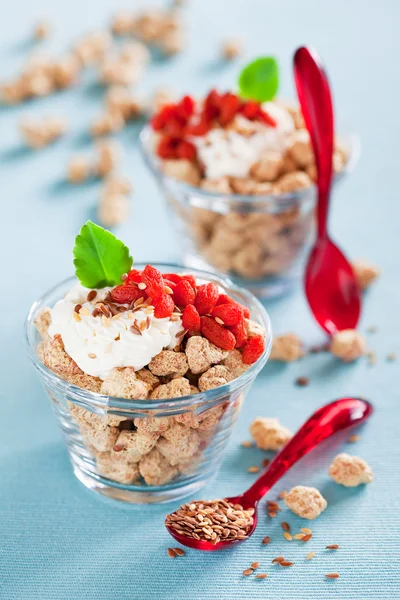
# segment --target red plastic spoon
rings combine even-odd
[[[260,500],[281,477],[298,461],[320,443],[336,433],[349,427],[358,425],[369,417],[373,410],[372,405],[365,400],[350,397],[337,400],[318,409],[304,424],[294,436],[277,455],[264,472],[244,494],[225,499],[232,504],[239,503],[245,509],[254,508],[254,522],[248,533],[248,538],[253,534],[257,525],[257,507]],[[206,541],[199,541],[180,534],[174,529],[166,525],[168,532],[181,544],[196,549],[207,551],[221,550],[238,544],[245,540],[222,541],[216,544]]]
[[[315,318],[324,330],[331,335],[341,330],[355,328],[360,317],[360,290],[350,263],[339,249],[330,239],[327,232],[327,222],[332,176],[332,166],[334,127],[333,109],[329,83],[320,59],[315,51],[302,46],[296,52],[294,58],[294,72],[297,91],[306,126],[309,132],[315,156],[318,178],[317,240],[311,252],[305,274],[305,290],[308,301]]]

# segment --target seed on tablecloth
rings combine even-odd
[[[333,550],[339,549],[339,545],[335,544],[330,544],[332,545],[328,545],[327,544],[326,549]]]
[[[250,448],[254,446],[253,442],[245,440],[246,441],[241,442],[241,446],[245,448]]]
[[[184,550],[178,547],[177,548],[173,548],[173,549],[178,557],[179,555],[180,557],[185,555],[185,554]]]
[[[299,529],[302,530],[300,531],[306,534],[310,534],[312,533],[311,529],[310,529],[306,527]]]
[[[260,471],[260,467],[258,466],[252,466],[248,468],[248,472],[251,473],[258,473]]]
[[[354,443],[359,440],[360,435],[352,435],[352,437],[351,435],[347,441],[349,442],[347,443]]]
[[[311,533],[309,534],[304,535],[301,539],[302,542],[307,542],[312,538],[312,534]]]
[[[325,577],[331,579],[335,579],[339,578],[339,574],[337,573],[329,573],[325,575]]]
[[[242,576],[246,576],[246,577],[251,575],[252,574],[254,570],[251,568],[247,568],[249,569],[245,569],[242,574],[244,575]]]
[[[282,529],[285,531],[290,531],[290,525],[286,522],[282,522],[281,525]]]
[[[266,573],[260,573],[255,575],[255,579],[264,579],[269,575]]]
[[[284,561],[279,562],[280,566],[285,567],[289,567],[293,565],[295,563],[288,561],[284,560]]]
[[[172,548],[168,548],[167,551],[167,553],[170,558],[174,558],[176,557],[176,553],[174,549]]]
[[[260,567],[260,562],[253,562],[251,565],[251,567],[252,569],[256,569]]]
[[[269,544],[271,540],[270,536],[267,536],[263,538],[262,543],[264,545],[265,545]]]
[[[275,558],[272,561],[273,564],[277,564],[278,562],[278,564],[283,561],[285,560],[283,556],[279,556]]]
[[[284,538],[289,541],[292,541],[293,539],[292,535],[288,532],[286,530],[283,534]]]
[[[306,557],[306,560],[310,560],[315,556],[315,552],[309,552]]]
[[[295,381],[295,384],[300,387],[304,387],[308,385],[310,381],[308,377],[303,376],[299,376]]]

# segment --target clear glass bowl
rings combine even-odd
[[[32,305],[25,323],[25,334],[28,353],[52,402],[53,408],[59,422],[75,475],[86,487],[111,498],[130,503],[161,503],[194,494],[216,473],[243,401],[253,381],[268,359],[272,342],[271,324],[267,313],[257,299],[245,290],[238,288],[227,278],[197,270],[191,270],[199,280],[216,282],[231,297],[250,308],[253,320],[265,327],[267,343],[263,356],[243,374],[224,386],[188,396],[161,400],[131,400],[103,395],[80,388],[59,377],[45,366],[38,357],[37,350],[40,339],[34,323],[37,316],[47,307],[52,307],[77,282],[73,276],[53,288]],[[136,455],[122,452],[115,444],[122,430],[127,437],[141,431],[140,464]],[[163,437],[158,437],[168,426],[177,425],[178,439],[174,436],[162,441],[163,451],[168,457],[152,450],[154,443],[158,444]],[[185,268],[174,265],[159,264],[155,266],[163,272],[184,272]],[[147,482],[138,474],[138,465]],[[145,265],[135,264],[135,268],[142,269]]]
[[[305,260],[311,245],[314,232],[314,211],[316,200],[316,190],[315,186],[280,195],[252,195],[226,194],[206,191],[165,175],[162,171],[160,161],[153,151],[152,129],[147,124],[142,131],[140,137],[142,153],[169,204],[181,249],[183,263],[190,267],[210,270],[227,274],[237,285],[245,287],[260,298],[276,297],[290,291],[303,272]],[[335,182],[339,181],[353,170],[359,156],[359,143],[356,135],[340,136],[340,140],[347,150],[348,158],[344,169],[336,174]]]

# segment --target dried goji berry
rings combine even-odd
[[[248,335],[245,321],[244,316],[241,321],[240,321],[235,325],[229,327],[229,329],[233,334],[236,340],[235,347],[238,348],[242,348],[247,341]]]
[[[253,100],[249,100],[244,103],[242,107],[240,112],[249,120],[253,120],[259,117],[260,111],[260,104],[257,102]]]
[[[186,120],[193,114],[195,106],[195,102],[194,99],[190,96],[187,95],[183,97],[181,101],[177,104],[176,109],[177,114]]]
[[[226,350],[230,350],[234,349],[236,341],[234,336],[230,331],[219,324],[212,318],[207,316],[201,316],[201,332],[205,338],[206,338],[215,345],[221,348]]]
[[[219,115],[221,95],[214,89],[209,92],[204,102],[203,115],[206,120],[209,121],[215,118]]]
[[[211,312],[211,311],[216,304],[219,294],[218,286],[213,283],[210,283],[201,285],[197,289],[197,295],[194,304],[200,315],[203,315]]]
[[[220,113],[218,118],[219,122],[222,126],[227,125],[235,116],[238,112],[241,107],[242,102],[239,97],[232,93],[228,92],[222,96],[220,106]]]
[[[133,286],[125,283],[125,284],[120,285],[111,290],[110,295],[112,301],[119,304],[129,304],[134,301],[141,297],[147,298],[147,294],[142,290],[140,290],[137,286]]]
[[[130,282],[138,283],[142,282],[142,272],[138,270],[134,269],[132,269],[127,275],[127,277],[125,281],[125,283],[132,283]]]
[[[183,159],[190,160],[190,161],[195,159],[197,155],[197,151],[195,145],[188,141],[182,140],[178,145],[176,150],[176,154],[178,158]]]
[[[180,138],[183,136],[184,132],[185,123],[174,117],[169,120],[168,121],[165,126],[164,129],[165,134],[166,134],[172,137]]]
[[[266,111],[262,109],[261,108],[258,117],[259,119],[267,124],[272,127],[277,127],[277,121]]]
[[[153,129],[157,131],[161,131],[165,126],[170,119],[175,116],[176,112],[176,106],[173,104],[167,104],[162,107],[160,111],[153,116],[151,120],[151,125]]]
[[[160,297],[153,299],[152,304],[154,307],[154,316],[157,318],[163,318],[170,317],[173,312],[175,307],[174,302],[171,295],[166,294]]]
[[[164,135],[161,138],[158,144],[156,149],[157,155],[161,158],[167,159],[172,158],[176,158],[176,148],[179,143],[179,139]]]
[[[150,265],[146,265],[143,271],[142,276],[142,282],[146,284],[146,293],[153,298],[157,298],[160,296],[164,295],[164,282],[162,274],[157,269]]]
[[[193,304],[195,300],[196,296],[196,292],[190,282],[182,278],[175,286],[173,293],[173,298],[176,305],[184,307],[189,304]]]
[[[209,121],[203,116],[198,122],[188,124],[185,129],[185,134],[189,136],[202,136],[208,133],[211,129],[211,125]]]
[[[182,324],[183,328],[187,330],[196,332],[200,330],[200,315],[196,309],[193,305],[189,304],[185,308],[182,315]]]
[[[242,355],[243,362],[246,364],[254,364],[263,353],[265,348],[265,343],[264,338],[260,335],[255,335],[249,339],[244,347]]]
[[[216,306],[212,309],[211,314],[214,318],[217,317],[223,321],[224,325],[228,326],[232,326],[238,324],[243,318],[243,312],[242,308],[238,305],[232,303],[228,304],[223,304]]]
[[[167,279],[172,282],[177,283],[182,279],[188,280],[190,284],[195,288],[196,284],[196,280],[194,276],[190,274],[165,273],[167,274],[164,274],[164,279]]]
[[[216,305],[227,304],[234,304],[242,308],[245,318],[250,318],[251,314],[249,308],[237,302],[225,294],[220,294],[217,301]]]

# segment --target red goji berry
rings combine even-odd
[[[140,290],[137,286],[133,286],[125,283],[118,286],[111,290],[110,295],[112,301],[119,304],[129,304],[134,301],[141,297],[146,298],[148,297],[144,290]]]
[[[242,308],[238,305],[229,303],[230,304],[222,304],[216,306],[212,309],[211,314],[214,318],[217,317],[223,321],[224,325],[228,326],[232,326],[238,324],[243,318],[243,312]]]
[[[189,304],[193,304],[195,300],[196,296],[196,292],[190,282],[182,278],[175,286],[173,293],[173,298],[176,305],[184,307]]]
[[[172,282],[177,283],[182,279],[189,281],[193,288],[197,287],[196,286],[196,280],[194,276],[190,274],[165,273],[167,274],[164,274],[164,279],[167,279]]]
[[[186,120],[193,114],[195,106],[195,100],[190,96],[186,94],[176,106],[176,111],[178,115]]]
[[[197,295],[194,304],[200,315],[203,315],[211,312],[211,311],[216,304],[219,294],[218,286],[213,283],[210,283],[201,285],[197,289]]]
[[[200,315],[196,309],[193,305],[189,304],[185,308],[182,315],[182,325],[185,330],[196,332],[200,330]]]
[[[239,97],[232,93],[228,92],[222,96],[220,106],[220,113],[218,118],[219,122],[222,126],[227,125],[235,116],[238,112],[241,107],[242,103]]]
[[[233,334],[236,340],[235,347],[238,348],[242,348],[248,339],[248,335],[245,321],[244,316],[237,324],[229,327],[229,329]]]
[[[145,269],[143,270],[142,277],[142,282],[146,284],[146,293],[153,298],[157,298],[160,296],[164,295],[164,282],[162,274],[157,269],[150,265],[146,265]]]
[[[221,348],[226,350],[230,350],[234,349],[236,341],[234,336],[231,331],[230,331],[219,324],[212,318],[207,316],[201,316],[201,332],[205,338],[206,338],[215,345]]]
[[[256,335],[251,337],[244,347],[242,355],[243,362],[246,364],[252,364],[256,362],[260,357],[263,353],[265,349],[265,343],[264,338],[260,335]]]
[[[250,318],[251,314],[249,308],[237,302],[225,294],[220,294],[217,301],[216,305],[227,304],[233,304],[239,306],[243,311],[245,318]]]
[[[176,150],[179,143],[179,139],[164,135],[161,138],[157,146],[156,152],[159,157],[165,159],[172,158],[176,158]]]
[[[211,123],[203,117],[197,122],[188,124],[185,129],[185,134],[189,136],[202,136],[208,133],[211,128]]]
[[[242,107],[240,112],[249,120],[253,120],[259,117],[260,109],[260,104],[257,102],[253,100],[249,100],[244,103]]]
[[[154,307],[154,316],[157,318],[163,318],[170,317],[174,310],[175,306],[174,302],[171,295],[166,294],[164,295],[152,300],[152,304]]]
[[[277,127],[277,121],[266,111],[260,108],[260,111],[258,117],[259,119],[267,124],[272,127]]]
[[[142,272],[138,270],[134,269],[132,269],[127,275],[127,277],[125,281],[125,283],[132,283],[130,282],[138,283],[142,282]]]
[[[178,158],[182,159],[191,160],[190,161],[195,159],[197,155],[197,151],[195,145],[190,142],[183,140],[178,144],[176,151],[176,154]]]
[[[205,120],[209,121],[215,118],[219,115],[220,107],[221,95],[214,89],[209,92],[204,102],[204,106],[202,114],[204,116]]]
[[[176,118],[171,118],[166,124],[164,128],[164,130],[165,134],[171,136],[171,137],[180,138],[183,136],[184,132],[185,123],[183,123],[179,120]]]
[[[175,104],[167,104],[162,107],[161,110],[154,115],[151,120],[151,124],[152,128],[156,131],[161,131],[165,126],[170,119],[175,116],[176,112],[176,108]]]

